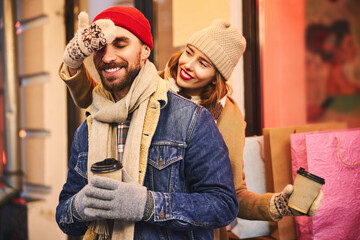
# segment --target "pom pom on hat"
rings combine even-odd
[[[187,44],[193,45],[195,47],[207,56],[226,80],[230,78],[232,73],[240,58],[243,54],[246,48],[246,40],[235,26],[231,25],[231,23],[223,19],[219,19],[214,21],[210,26],[199,31],[193,34],[188,41]]]
[[[137,9],[132,7],[122,6],[109,7],[111,8],[106,9],[100,13],[94,18],[93,22],[100,19],[109,19],[113,21],[115,25],[126,29],[132,33],[137,37],[145,44],[150,47],[151,51],[153,48],[153,38],[151,32],[151,27],[149,22],[141,12]]]

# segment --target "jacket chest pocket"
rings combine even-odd
[[[171,142],[152,144],[149,149],[148,167],[147,176],[147,182],[148,186],[154,191],[169,192],[175,192],[178,188],[180,179],[182,175],[183,162],[182,162],[184,150],[184,144]]]
[[[75,168],[74,168],[76,172],[84,178],[87,179],[87,164],[88,154],[87,152],[85,153],[80,153],[78,156],[77,162]]]

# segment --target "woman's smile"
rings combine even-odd
[[[182,79],[185,80],[189,80],[194,79],[190,74],[183,69],[181,68],[180,70],[180,74],[179,74]]]

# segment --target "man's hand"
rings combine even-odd
[[[282,192],[273,195],[271,199],[270,200],[270,212],[273,218],[277,220],[282,218],[284,216],[301,216],[306,215],[289,207],[288,205],[288,201],[292,193],[294,188],[293,185],[289,184],[284,188]],[[314,216],[319,208],[321,202],[323,198],[323,193],[321,190],[320,192],[312,204],[309,211],[308,216]]]
[[[114,40],[116,28],[114,24],[111,20],[107,19],[100,19],[89,25],[89,15],[85,12],[81,12],[78,17],[78,30],[73,38],[67,45],[64,52],[63,57],[63,61],[69,68],[74,69],[78,69],[81,65],[84,59],[94,52],[102,48],[107,44],[112,42]]]
[[[75,197],[73,201],[74,216],[84,221],[107,219],[117,219],[125,221],[130,221],[134,222],[139,221],[144,218],[144,211],[147,198],[147,188],[136,183],[127,183],[118,181],[104,177],[95,176],[91,178],[91,183],[84,187]]]

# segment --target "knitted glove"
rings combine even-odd
[[[270,212],[272,216],[275,220],[279,220],[280,219],[284,216],[301,216],[306,215],[289,207],[288,205],[288,201],[292,193],[294,188],[293,185],[290,184],[285,187],[281,193],[275,194],[271,197],[270,202]],[[323,193],[321,190],[320,192],[312,204],[308,213],[308,217],[309,215],[311,217],[315,215],[320,206],[320,204],[323,198]]]
[[[75,200],[75,206],[76,212],[78,212],[82,220],[97,219],[117,219],[125,221],[140,221],[143,217],[147,196],[147,191],[146,187],[133,183],[126,183],[114,180],[109,178],[97,176],[95,175],[91,180],[89,187],[85,187],[85,196],[82,203],[84,205],[79,208],[77,203],[82,199],[76,195]],[[84,209],[82,214],[82,209]]]
[[[154,202],[154,198],[151,191],[148,190],[147,193],[147,197],[144,212],[142,220],[147,221],[153,216],[154,212],[154,207],[155,209]],[[128,174],[124,168],[123,167],[122,174],[122,181],[128,183],[137,184]]]
[[[114,40],[116,28],[114,24],[111,20],[107,19],[100,19],[89,25],[89,15],[85,12],[81,12],[78,17],[78,24],[79,28],[77,32],[71,41],[67,45],[64,52],[63,57],[63,62],[71,68],[76,69],[80,67],[84,59],[94,52],[102,48],[107,44],[112,42]]]
[[[83,203],[87,202],[87,199],[86,192],[90,190],[88,189],[91,188],[91,185],[87,185],[84,187],[76,194],[71,203],[71,207],[72,213],[75,218],[79,220],[88,221],[94,220],[96,219],[89,216],[87,216],[84,212],[86,205]]]

